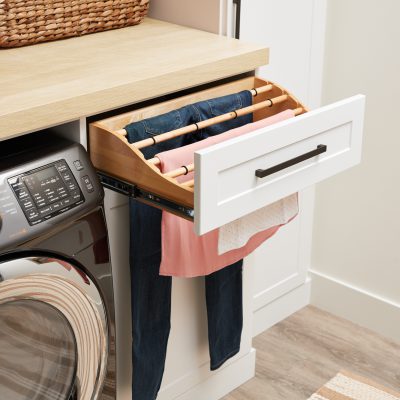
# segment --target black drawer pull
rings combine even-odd
[[[256,177],[263,178],[270,175],[294,165],[311,158],[323,153],[327,151],[327,146],[320,143],[317,148],[311,151],[301,155],[279,164],[269,168],[265,169],[257,169],[255,172]]]

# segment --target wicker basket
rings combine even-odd
[[[139,24],[148,12],[149,0],[33,0],[0,0],[0,47],[16,47],[91,33]]]

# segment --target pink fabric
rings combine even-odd
[[[234,263],[248,255],[265,241],[275,234],[281,225],[267,229],[252,236],[245,246],[218,255],[218,229],[198,237],[194,232],[193,223],[167,212],[163,212],[162,219],[162,259],[160,267],[160,275],[184,277],[193,277],[207,275]],[[253,131],[293,117],[295,113],[291,110],[287,110],[268,118],[237,128],[190,145],[164,152],[157,155],[161,162],[160,169],[164,173],[194,162],[194,152],[212,145]],[[192,172],[177,179],[181,183],[194,178]]]

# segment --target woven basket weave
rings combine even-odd
[[[16,47],[91,33],[139,24],[146,15],[149,7],[149,0],[107,0],[101,1],[93,0],[0,0],[0,47]]]

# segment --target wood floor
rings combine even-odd
[[[256,376],[245,384],[225,397],[224,400],[305,400],[335,375],[339,370],[344,369],[362,375],[393,389],[400,391],[400,340],[396,343],[373,332],[311,306],[308,306],[255,338],[254,346],[257,350]]]

